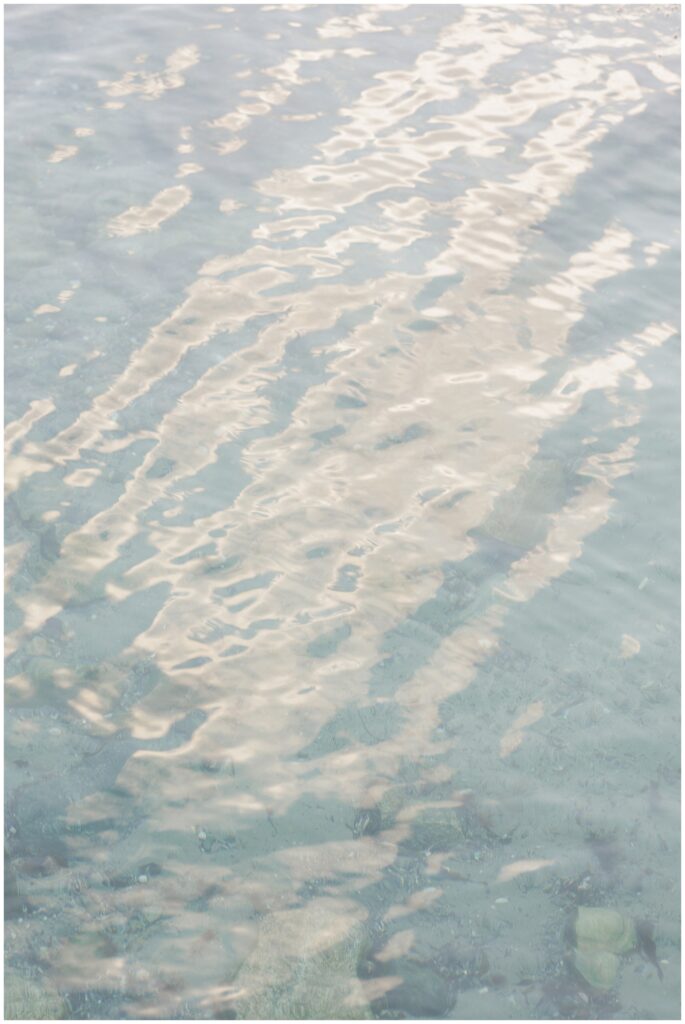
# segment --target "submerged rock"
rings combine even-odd
[[[369,1019],[373,1017],[357,975],[357,965],[367,945],[363,908],[349,901],[322,897],[301,908],[272,913],[262,921],[256,946],[243,964],[234,981],[236,993],[230,1009],[237,1019]]]
[[[19,916],[22,911],[23,904],[17,885],[16,873],[10,861],[9,854],[5,846],[4,881],[4,912],[6,920],[12,918]]]
[[[104,739],[96,752],[76,762],[66,771],[58,772],[36,781],[21,785],[8,796],[6,803],[7,820],[13,830],[11,844],[13,851],[42,856],[49,854],[59,859],[67,855],[59,836],[61,817],[66,813],[70,805],[92,794],[112,787],[129,759],[138,751],[175,749],[187,742],[206,719],[206,713],[199,709],[190,712],[172,724],[163,736],[146,740],[135,739],[125,730]]]
[[[548,516],[563,506],[569,497],[569,481],[568,470],[560,460],[537,458],[527,467],[514,488],[500,495],[492,511],[480,527],[478,533],[523,550],[528,550],[543,540],[548,528]]]
[[[607,992],[612,988],[617,978],[621,956],[632,952],[638,948],[638,935],[635,922],[616,911],[606,908],[580,907],[572,916],[569,926],[568,936],[574,948],[571,954],[571,962],[577,973],[591,988],[601,992]]]
[[[423,851],[450,851],[464,842],[464,833],[463,826],[456,807],[425,807],[416,814],[411,821],[411,834],[403,843],[408,848]]]
[[[576,946],[585,948],[597,947],[619,955],[633,951],[637,946],[637,935],[635,923],[618,912],[607,908],[580,907],[577,911],[574,924]]]
[[[398,982],[372,1004],[374,1015],[386,1019],[437,1019],[445,1017],[453,1007],[457,996],[456,988],[448,983],[442,976],[428,966],[405,959],[393,961],[385,965],[384,975],[396,978]]]
[[[620,961],[617,955],[600,948],[578,948],[573,951],[573,964],[577,972],[591,987],[600,991],[609,991],[613,986],[616,980]]]
[[[352,831],[354,838],[359,838],[364,835],[374,835],[381,831],[383,825],[381,812],[378,806],[369,808],[362,808],[357,811],[353,822]]]
[[[31,681],[39,688],[51,683],[62,665],[59,661],[53,658],[45,656],[33,656],[28,661],[26,667],[26,673]]]
[[[380,798],[378,802],[378,808],[380,812],[383,828],[388,828],[394,824],[397,816],[407,802],[406,786],[398,785],[387,789]]]
[[[406,787],[399,785],[386,789],[374,804],[368,803],[356,811],[352,831],[355,838],[365,835],[374,835],[394,825],[398,814],[407,801]]]
[[[43,988],[35,981],[12,969],[8,969],[5,974],[4,995],[4,1014],[6,1019],[49,1020],[58,1020],[67,1018],[67,1007],[63,999],[55,993]]]

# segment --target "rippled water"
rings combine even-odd
[[[678,633],[679,16],[676,7],[240,6],[9,6],[7,18],[7,461],[6,942],[8,1014],[86,1018],[250,1017],[671,1018],[679,1016]]]

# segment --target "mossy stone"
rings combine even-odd
[[[607,908],[579,907],[575,921],[575,944],[580,948],[598,948],[614,954],[621,955],[631,952],[637,948],[637,934],[634,922],[618,912]]]
[[[456,993],[443,977],[427,966],[407,959],[402,959],[385,965],[386,970],[382,973],[386,976],[401,978],[401,983],[394,986],[381,997],[372,1004],[375,1015],[385,1018],[396,1019],[440,1019],[450,1012],[456,998]]]
[[[591,987],[600,991],[609,991],[613,986],[616,980],[619,966],[619,957],[615,954],[596,947],[586,947],[573,950],[573,963],[576,970],[580,975]]]
[[[32,682],[37,686],[41,686],[52,682],[57,671],[61,666],[59,662],[49,657],[40,656],[30,658],[27,667],[27,674]]]
[[[262,923],[256,947],[244,963],[234,980],[238,995],[231,1008],[237,1019],[265,1020],[373,1019],[357,975],[357,966],[368,945],[365,927],[357,908],[345,901],[325,898],[302,908],[270,914]]]
[[[464,836],[463,827],[457,809],[449,807],[429,807],[420,811],[410,822],[411,832],[405,843],[407,847],[415,850],[450,851],[463,842]]]
[[[385,791],[378,801],[378,806],[381,816],[383,828],[387,828],[393,825],[397,815],[404,805],[407,799],[406,795],[405,788],[401,786],[394,786]]]
[[[60,1020],[67,1018],[67,1008],[65,1003],[57,994],[43,988],[33,980],[12,969],[8,969],[5,974],[4,995],[4,1007],[5,1019],[50,1020]]]

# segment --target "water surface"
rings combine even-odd
[[[679,17],[675,6],[11,6],[7,9],[6,666],[6,955],[8,988],[28,1016],[99,1018],[675,1018],[679,1016],[679,441]],[[579,960],[578,908],[617,912],[654,939]]]

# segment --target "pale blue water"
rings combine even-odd
[[[677,7],[241,6],[9,6],[6,24],[6,792],[6,1015],[103,1019],[228,1018],[674,1019],[679,1016],[679,20]]]

